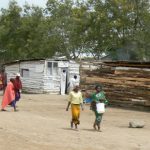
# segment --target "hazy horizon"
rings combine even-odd
[[[43,1],[37,0],[15,0],[18,4],[19,6],[23,7],[23,6],[26,2],[30,5],[35,5],[36,6],[43,7],[43,9],[46,5],[47,0],[41,0]],[[3,9],[7,9],[10,1],[12,0],[1,0],[0,5],[0,9],[5,8]]]

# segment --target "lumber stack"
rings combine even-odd
[[[108,68],[107,64],[105,68],[104,65],[102,68],[94,70],[91,71],[83,68],[79,69],[81,70],[81,86],[82,88],[88,90],[86,91],[90,91],[94,90],[95,85],[98,84],[102,84],[107,97],[109,100],[111,105],[115,105],[119,106],[128,107],[142,108],[150,110],[150,69],[148,68],[142,68],[136,67],[138,68],[127,66],[129,67],[124,66],[118,67],[120,66],[115,67],[109,66]]]

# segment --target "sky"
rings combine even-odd
[[[31,4],[42,7],[44,8],[46,5],[47,0],[15,0],[18,4],[19,6],[23,6],[25,3],[26,1],[29,5],[33,5]],[[8,5],[10,0],[0,0],[0,10],[2,8],[6,8],[4,9],[8,8]]]

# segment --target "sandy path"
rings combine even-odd
[[[66,150],[130,150],[150,150],[150,113],[144,112],[132,111],[120,109],[112,108],[108,108],[104,116],[102,124],[102,128],[103,132],[99,132],[93,131],[92,126],[94,119],[94,114],[89,110],[89,106],[85,106],[85,110],[81,113],[81,124],[78,131],[71,130],[69,126],[71,115],[70,111],[66,113],[65,109],[67,102],[67,96],[51,95],[28,95],[23,95],[21,100],[18,104],[19,112],[13,112],[12,108],[8,107],[6,112],[0,112],[0,150],[59,150],[57,149]],[[142,120],[146,122],[145,128],[141,129],[134,129],[128,128],[128,122],[133,119],[137,119]],[[0,95],[0,100],[2,97]]]

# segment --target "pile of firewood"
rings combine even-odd
[[[80,68],[81,76],[81,88],[86,90],[89,91],[94,91],[94,88],[96,84],[102,84],[103,88],[103,89],[106,93],[106,95],[109,100],[111,105],[114,105],[126,107],[132,107],[149,109],[150,111],[150,70],[148,69],[137,68],[127,67],[116,68],[109,66],[111,67],[106,67],[90,71],[91,70],[84,70],[84,68]]]

